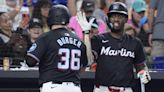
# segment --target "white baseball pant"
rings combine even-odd
[[[51,82],[47,82],[46,84],[45,82],[40,90],[40,92],[81,92],[80,86],[75,85],[73,82],[63,82],[62,84],[58,84]]]
[[[109,86],[111,87],[103,86],[98,86],[100,87],[95,87],[94,90],[94,92],[134,92],[132,90],[132,88],[128,87],[121,87]],[[117,91],[114,91],[115,90]],[[118,90],[119,90],[120,91],[118,91]]]

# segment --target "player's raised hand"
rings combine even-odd
[[[137,75],[139,76],[137,77],[140,77],[142,83],[147,84],[151,79],[149,72],[146,70],[142,70],[140,71],[139,71]]]
[[[80,25],[80,26],[82,29],[84,33],[89,33],[89,31],[91,28],[91,26],[93,22],[95,19],[95,18],[90,19],[89,23],[88,21],[87,21],[85,13],[80,11],[81,12],[78,12],[76,17],[78,22]]]

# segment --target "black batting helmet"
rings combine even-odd
[[[51,27],[53,25],[65,25],[69,23],[70,16],[68,8],[66,6],[62,5],[58,4],[60,5],[55,5],[50,9],[47,21],[49,27]]]
[[[128,10],[125,4],[121,2],[115,2],[110,5],[112,6],[110,6],[107,14],[109,18],[112,14],[117,13],[122,14],[126,16],[128,19]]]

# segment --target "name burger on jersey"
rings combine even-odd
[[[114,50],[110,48],[112,47],[106,47],[108,48],[103,47],[102,46],[100,55],[105,55],[114,56],[118,56],[119,55],[124,57],[128,57],[135,58],[134,52],[130,51],[126,50],[128,49],[122,48],[118,50]]]
[[[76,39],[69,37],[61,37],[63,38],[59,38],[57,41],[60,46],[64,45],[65,44],[71,44],[77,46],[79,49],[82,44],[81,41],[79,41]]]

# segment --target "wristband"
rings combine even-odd
[[[83,31],[84,34],[89,34],[90,32],[88,29],[87,31]]]

